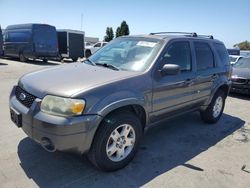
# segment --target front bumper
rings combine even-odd
[[[82,154],[89,150],[96,130],[101,120],[101,116],[97,115],[87,115],[75,117],[63,117],[55,116],[44,113],[40,111],[40,104],[41,100],[37,98],[33,103],[30,108],[25,107],[24,105],[17,100],[15,93],[16,87],[14,87],[10,95],[9,108],[21,114],[22,118],[22,128],[25,133],[31,138],[37,142],[41,144],[45,138],[50,140],[53,144],[56,150],[63,151],[68,151]]]
[[[245,94],[250,94],[250,84],[248,83],[244,84],[240,84],[236,83],[233,82],[231,88],[231,92],[233,92]]]

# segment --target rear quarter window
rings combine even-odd
[[[217,43],[215,43],[214,46],[215,49],[217,54],[218,54],[220,61],[223,65],[229,65],[230,63],[229,55],[228,52],[223,44]]]
[[[5,41],[8,42],[28,42],[31,36],[31,33],[28,31],[20,31],[18,32],[12,31],[10,32],[6,32],[5,36],[4,34],[5,38]]]

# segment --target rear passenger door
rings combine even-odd
[[[190,41],[174,41],[169,43],[166,48],[163,52],[157,63],[157,67],[155,71],[155,75],[159,75],[153,77],[153,101],[152,99],[153,112],[151,115],[151,121],[153,122],[159,120],[163,116],[169,113],[174,113],[178,110],[186,110],[183,108],[189,108],[192,103],[193,97],[195,90],[193,85],[193,81],[195,78],[195,72],[193,72],[192,53],[191,55]],[[159,74],[159,72],[165,64],[176,64],[180,66],[181,70],[180,74],[174,75],[167,75],[163,76]]]
[[[198,41],[194,41],[193,43],[193,47],[195,55],[196,67],[196,73],[195,86],[196,92],[194,96],[195,101],[202,104],[208,97],[209,99],[212,89],[214,83],[218,77],[217,73],[216,66],[215,56],[213,51],[212,46],[209,42]]]

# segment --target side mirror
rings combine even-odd
[[[160,72],[162,76],[169,75],[175,75],[179,74],[180,70],[180,66],[175,64],[165,64],[161,70],[160,71]]]

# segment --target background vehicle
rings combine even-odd
[[[0,56],[4,55],[3,54],[3,37],[1,27],[0,28]]]
[[[234,92],[242,93],[246,94],[250,94],[250,58],[245,58],[243,57],[239,59],[237,63],[233,65],[232,80],[232,84],[231,91]]]
[[[98,50],[107,44],[109,42],[98,42],[92,46],[88,46],[90,47],[86,48],[86,53],[85,51],[86,57],[88,57],[93,54]]]
[[[66,58],[71,58],[74,62],[75,60],[76,62],[79,57],[82,58],[84,57],[84,32],[80,31],[68,30],[57,30],[58,42],[59,56],[61,59]]]
[[[15,57],[19,58],[23,62],[29,58],[36,59],[41,59],[46,62],[48,58],[58,57],[58,43],[56,30],[54,26],[43,24],[21,24],[19,25],[11,25],[6,28],[4,34],[4,55],[10,57]]]
[[[236,63],[237,63],[237,62],[241,57],[242,59],[242,56],[234,55],[229,55],[230,63],[232,65]]]
[[[238,55],[239,57],[240,53],[240,49],[227,49],[227,50],[230,56],[231,55]]]
[[[131,36],[120,37],[113,40],[107,45],[96,52],[82,63],[76,63],[59,66],[25,75],[18,82],[18,86],[14,86],[10,96],[10,110],[11,118],[18,127],[22,127],[25,133],[34,140],[41,144],[48,151],[69,151],[82,154],[87,153],[90,160],[95,166],[103,170],[112,171],[126,166],[134,157],[138,148],[141,137],[148,128],[164,120],[193,111],[200,111],[201,117],[206,123],[216,123],[220,118],[223,112],[225,101],[229,91],[231,82],[229,77],[231,69],[228,53],[223,43],[210,36],[199,36],[195,33],[154,33],[149,35]],[[26,121],[22,121],[23,116]]]

